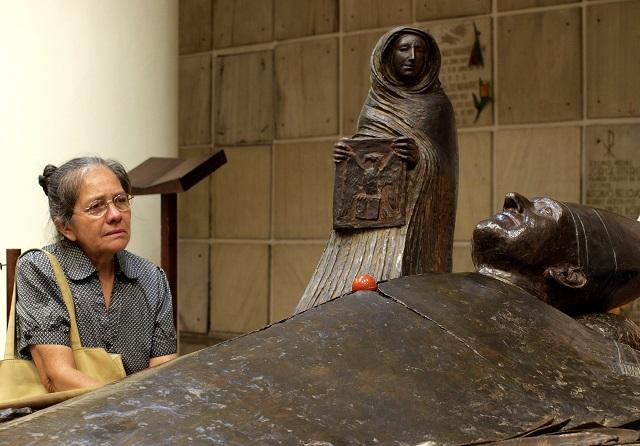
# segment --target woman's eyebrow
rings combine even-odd
[[[116,192],[111,195],[106,193],[97,194],[89,197],[88,201],[86,202],[90,203],[99,200],[106,200],[104,201],[110,200],[114,197],[121,194],[123,194],[126,192],[123,190],[119,190],[121,191]]]
[[[104,194],[102,194],[98,195],[91,196],[87,199],[87,203],[91,203],[95,201],[102,200],[104,200]]]

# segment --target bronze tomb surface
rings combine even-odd
[[[457,274],[430,274],[396,279],[380,285],[380,292],[362,292],[346,295],[261,330],[181,358],[162,367],[143,372],[73,400],[0,427],[0,444],[147,444],[314,444],[415,444],[429,440],[441,445],[504,439],[539,425],[545,420],[570,420],[568,427],[594,421],[617,427],[640,415],[640,386],[638,353],[627,346],[608,340],[517,287],[476,273]]]

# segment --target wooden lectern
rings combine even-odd
[[[187,159],[169,158],[150,158],[133,169],[128,173],[131,181],[133,195],[140,195],[161,194],[161,265],[167,275],[168,280],[173,298],[173,311],[174,321],[177,330],[177,311],[178,307],[177,278],[177,193],[186,191],[208,176],[226,162],[225,152],[221,150],[209,155]]]

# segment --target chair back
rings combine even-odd
[[[7,325],[9,315],[12,301],[13,294],[13,290],[15,279],[16,265],[19,257],[21,253],[21,249],[6,249],[6,264],[4,265],[6,268],[6,319],[4,322],[4,327],[8,326]]]

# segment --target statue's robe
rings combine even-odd
[[[360,115],[357,132],[352,138],[393,138],[404,136],[413,138],[418,147],[419,157],[415,168],[407,170],[405,224],[400,227],[352,230],[332,230],[327,245],[297,307],[296,313],[350,291],[351,282],[357,274],[367,273],[380,280],[427,272],[451,272],[457,192],[458,154],[454,112],[450,102],[440,86],[438,78],[440,67],[440,53],[434,39],[426,32],[412,28],[396,28],[383,36],[375,47],[371,59],[371,88]],[[426,70],[414,86],[406,86],[396,81],[385,55],[397,36],[407,33],[419,34],[427,43],[429,50],[426,56]]]
[[[569,429],[592,421],[615,427],[640,419],[640,353],[601,336],[519,288],[476,273],[432,274],[401,278],[380,284],[380,292],[360,292],[343,296],[251,334],[187,355],[160,367],[142,372],[83,396],[0,427],[0,445],[33,444],[135,444],[139,445],[216,444],[224,445],[309,444],[455,444],[508,438],[546,423]]]

